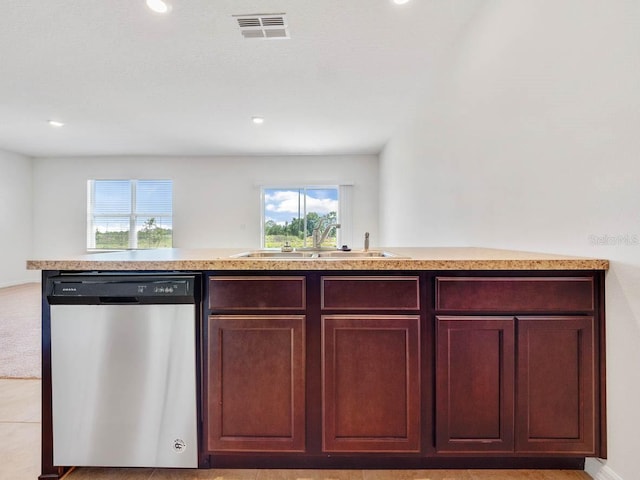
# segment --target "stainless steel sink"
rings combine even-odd
[[[365,251],[349,251],[318,249],[320,250],[307,249],[303,250],[298,250],[291,252],[284,252],[273,250],[254,250],[232,255],[232,258],[253,258],[276,259],[336,259],[361,259],[384,258],[407,258],[388,251],[371,250]]]
[[[337,259],[342,258],[405,258],[391,252],[385,251],[376,251],[372,250],[366,251],[345,251],[338,250],[334,251],[326,251],[318,252],[318,258],[335,258]]]
[[[280,259],[312,258],[318,254],[310,251],[308,252],[295,251],[293,252],[286,252],[267,250],[257,250],[240,253],[241,254],[232,255],[232,258],[257,258]]]

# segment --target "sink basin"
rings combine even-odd
[[[318,250],[306,249],[308,250],[298,250],[291,252],[284,252],[273,250],[254,250],[232,255],[232,258],[253,258],[276,259],[360,259],[383,258],[408,258],[386,251],[378,251],[374,250],[364,251],[353,251],[331,250],[322,249]]]
[[[269,250],[256,250],[241,253],[232,256],[232,258],[257,258],[280,259],[311,258],[318,253],[310,252],[302,252],[298,251],[290,252],[285,252]]]
[[[405,258],[391,252],[385,251],[345,251],[337,250],[335,251],[326,251],[318,252],[318,258],[386,258]]]

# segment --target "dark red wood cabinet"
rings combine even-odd
[[[322,448],[324,452],[409,452],[418,453],[420,449],[420,302],[419,275],[378,276],[374,275],[345,276],[323,275],[321,279],[322,377]]]
[[[600,422],[598,406],[600,402],[599,357],[595,316],[596,297],[592,277],[524,278],[457,278],[437,277],[436,282],[436,450],[440,453],[476,454],[483,452],[500,452],[521,455],[564,455],[591,456],[605,454],[598,441]],[[454,311],[458,315],[440,315]]]
[[[604,342],[604,276],[602,272],[507,272],[330,272],[306,272],[210,274],[208,280],[203,337],[203,453],[213,466],[239,466],[432,468],[517,466],[555,468],[579,468],[587,456],[606,456]]]
[[[305,276],[274,277],[262,276],[210,276],[209,283],[206,354],[205,411],[206,425],[205,434],[206,452],[296,452],[305,450],[305,383],[306,379],[305,358]]]

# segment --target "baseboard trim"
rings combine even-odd
[[[598,459],[588,458],[585,463],[585,471],[595,479],[593,480],[625,480],[617,474],[608,466]]]

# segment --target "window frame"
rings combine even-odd
[[[142,218],[156,218],[169,219],[171,226],[171,248],[173,248],[173,179],[117,179],[111,178],[97,179],[87,179],[87,204],[86,247],[87,251],[96,252],[102,251],[135,250],[162,248],[165,247],[138,247],[138,233],[136,228],[138,220]],[[95,214],[95,197],[96,191],[95,186],[95,182],[128,182],[129,186],[130,199],[130,206],[129,213],[119,213]],[[170,197],[171,210],[169,214],[165,212],[141,213],[137,211],[137,202],[138,182],[169,182],[171,187],[171,199]],[[128,245],[126,248],[104,248],[96,247],[96,220],[102,218],[117,218],[128,219],[129,228]]]
[[[311,190],[334,189],[337,194],[338,207],[336,210],[336,222],[340,224],[340,228],[336,229],[336,249],[341,244],[341,240],[344,236],[342,230],[344,226],[343,211],[345,210],[344,199],[344,188],[351,185],[337,184],[292,184],[260,185],[260,249],[278,248],[276,247],[265,247],[265,225],[266,221],[265,208],[265,192],[268,190],[282,190],[297,191],[302,196],[303,200],[302,216],[303,220],[303,228],[306,233],[307,227],[307,198],[306,191]],[[312,246],[307,244],[307,236],[305,235],[303,239],[303,248]]]

